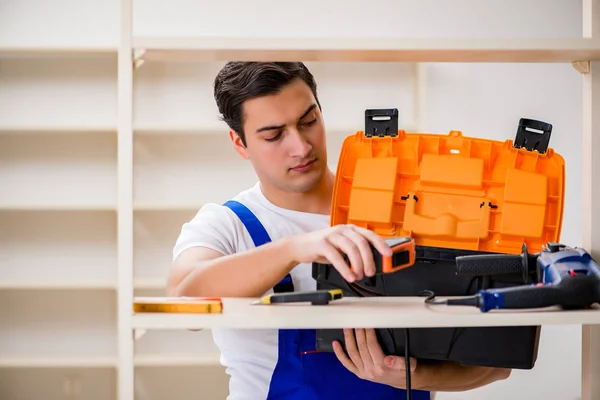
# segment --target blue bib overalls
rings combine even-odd
[[[403,390],[361,379],[344,367],[333,353],[316,351],[316,329],[280,329],[278,336],[278,360],[270,384],[267,400],[321,400],[343,399],[348,400],[357,399],[390,400],[406,400],[406,392]],[[256,247],[270,242],[271,240],[263,225],[247,207],[236,201],[230,200],[224,204],[237,215],[248,231]],[[274,287],[275,292],[293,291],[293,283],[290,274]],[[430,393],[425,391],[412,390],[413,400],[430,400]]]

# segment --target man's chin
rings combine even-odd
[[[313,173],[302,176],[295,179],[290,179],[285,183],[289,190],[299,192],[307,192],[313,190],[317,186],[318,186],[323,176],[323,171],[314,171]]]

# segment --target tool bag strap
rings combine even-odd
[[[237,216],[245,227],[254,243],[255,247],[271,242],[271,238],[261,222],[251,210],[243,204],[234,200],[230,200],[224,203],[224,206],[232,210]],[[287,274],[273,289],[275,293],[292,292],[294,291],[294,285],[290,274]]]

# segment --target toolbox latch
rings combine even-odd
[[[529,119],[521,118],[519,122],[518,128],[514,144],[514,148],[524,148],[530,151],[537,151],[542,154],[546,152],[549,146],[550,139],[552,128],[551,124],[540,121]]]
[[[398,109],[395,108],[391,109],[365,109],[365,129],[364,133],[366,137],[372,137],[374,136],[383,137],[387,136],[394,137],[398,136]]]

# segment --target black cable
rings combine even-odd
[[[454,329],[453,333],[448,349],[446,356],[446,359],[449,359],[452,353],[453,348],[456,342],[459,338],[461,334],[465,331],[466,327],[460,327]],[[465,290],[466,295],[468,295],[470,291],[473,284],[477,279],[477,277],[473,277],[470,281],[466,291]]]
[[[328,282],[328,285],[335,288],[345,290],[347,290],[354,294],[357,297],[368,297],[363,293],[359,291],[357,287],[352,286],[349,282],[345,281],[344,280],[344,285],[339,285],[332,282]]]
[[[406,386],[407,400],[412,400],[411,378],[410,361],[410,355],[409,348],[410,344],[409,333],[409,329],[405,327],[405,360],[406,382]],[[386,330],[389,332],[392,342],[394,350],[397,348],[396,343],[394,336],[393,329],[389,328]],[[383,292],[387,293],[385,285],[385,279],[381,280]]]
[[[349,285],[362,292],[368,294],[363,297],[374,296],[383,296],[385,295],[381,293],[363,286],[354,282],[353,283],[349,283]]]
[[[427,297],[424,302],[429,305],[447,305],[449,304],[447,300],[436,300],[434,292],[430,290],[424,290],[419,294]],[[451,338],[447,353],[445,358],[449,358],[452,352],[453,348],[461,334],[465,331],[465,327],[455,328]],[[473,284],[478,277],[473,277],[470,281],[466,291],[468,294]],[[473,297],[468,297],[466,300],[470,302],[473,301]],[[459,302],[463,300],[460,298]],[[472,305],[471,303],[466,305]]]
[[[405,372],[407,400],[412,400],[412,391],[410,353],[410,339],[409,328],[405,328]],[[384,294],[364,287],[356,283],[351,283],[344,280],[344,286],[329,283],[335,287],[348,290],[358,297],[370,297],[385,296]],[[425,301],[426,304],[448,304],[447,300],[436,300],[434,292],[430,290],[426,290],[420,293],[428,297]],[[384,279],[383,281],[382,279],[383,291],[386,292]],[[393,337],[393,332],[391,332],[392,339],[395,349],[395,341]],[[471,280],[469,287],[471,286],[474,280]]]
[[[426,296],[426,299],[424,300],[425,304],[432,305],[447,305],[447,300],[437,300],[436,301],[434,292],[430,290],[425,290],[420,293],[421,296]]]
[[[405,330],[405,358],[406,380],[406,386],[407,400],[412,400],[411,378],[410,359],[409,346],[410,342],[409,335],[409,330],[407,327]]]
[[[409,329],[405,327],[405,366],[406,386],[407,400],[412,400],[411,377],[410,352],[410,344]],[[385,296],[384,294],[368,289],[363,286],[356,283],[351,283],[344,281],[346,288],[359,297]],[[392,341],[394,342],[394,349],[395,347],[395,341],[393,337],[393,332],[391,332]],[[383,289],[385,293],[385,283],[384,284],[382,280]]]
[[[355,287],[346,281],[344,281],[345,283],[345,288],[349,290],[351,292],[357,297],[366,297],[364,294],[364,293],[359,292]],[[343,289],[341,286],[338,286],[338,288],[342,288]]]
[[[435,300],[435,294],[430,290],[426,290],[420,293],[428,297],[424,300],[425,304],[434,305],[451,305],[466,306],[470,306],[481,307],[480,301],[481,303],[480,296],[476,295],[471,296],[457,299],[453,298],[444,300]]]
[[[454,305],[459,306],[468,306],[481,307],[481,300],[480,296],[476,295],[463,298],[454,299],[438,300],[435,299],[435,295],[430,291],[426,291],[432,293],[427,296],[425,300],[425,304],[432,305],[446,305],[450,306]]]

